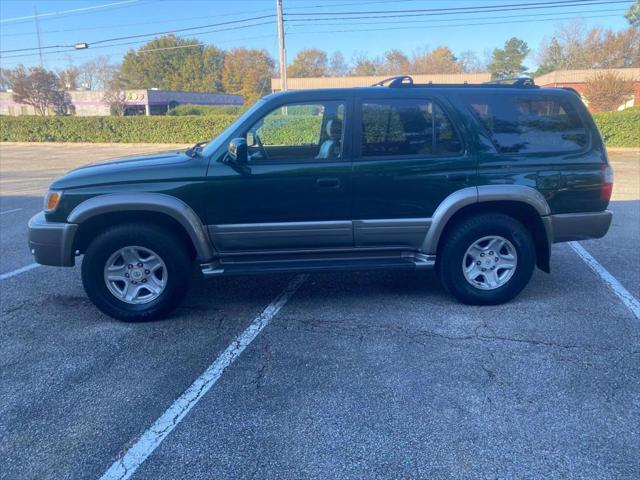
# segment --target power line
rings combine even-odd
[[[567,12],[531,13],[516,15],[494,16],[469,18],[469,20],[481,20],[504,19],[527,18],[544,16],[551,20],[558,19],[555,17],[559,15],[563,16],[569,13],[575,14],[590,13],[613,13],[613,9],[602,9],[600,10],[587,10],[575,12]],[[359,21],[352,25],[375,25],[386,24],[386,25],[419,23],[424,24],[429,23],[429,24],[445,22],[457,22],[466,19],[454,18],[447,18],[445,19],[419,20],[385,20],[373,22]],[[301,27],[308,24],[295,25],[296,20],[289,20],[287,23],[292,27]],[[345,25],[341,22],[339,23],[322,23],[321,26],[334,26]],[[621,10],[617,16],[622,15],[626,10]],[[335,19],[319,19],[319,20],[332,21]]]
[[[58,12],[51,12],[26,16],[9,18],[0,20],[0,24],[14,24],[27,22],[35,18],[47,20],[58,16],[68,16],[89,13],[98,9],[115,8],[119,8],[132,5],[133,4],[138,3],[142,0],[125,0],[123,1],[93,6],[60,11]]]
[[[41,33],[60,33],[86,31],[92,31],[106,29],[112,29],[122,27],[163,24],[192,20],[202,20],[207,17],[200,16],[194,17],[173,18],[168,20],[153,21],[129,23],[122,23],[106,25],[100,25],[82,28],[51,30],[42,30]],[[273,11],[273,9],[262,9],[260,10],[246,11],[229,14],[216,15],[216,18],[233,17],[243,14],[253,14]],[[6,37],[29,36],[33,35],[33,32],[21,32],[19,33],[0,33],[0,37]]]
[[[166,50],[172,50],[186,48],[206,47],[212,45],[205,43],[197,43],[189,45],[182,45],[170,47],[161,47],[152,49],[140,50],[137,53],[145,53]],[[267,35],[264,35],[234,39],[229,39],[215,42],[217,44],[226,44],[236,42],[244,42],[250,40],[265,39],[270,38],[277,39],[277,34],[271,34]],[[102,46],[96,48],[105,48],[129,45],[132,43],[142,43],[140,42],[126,42],[126,43]],[[69,56],[61,57],[49,57],[50,59],[57,60],[65,59]],[[86,54],[91,52],[87,50],[77,52],[78,55]],[[9,62],[12,65],[17,65],[21,63],[20,61]],[[64,53],[69,53],[66,51],[62,52],[52,52],[49,54]]]
[[[273,15],[264,15],[262,16],[254,17],[231,21],[217,23],[164,31],[110,38],[96,41],[88,42],[91,46],[114,41],[124,40],[162,35],[167,34],[189,31],[218,26],[231,25],[269,18],[273,18]],[[38,50],[37,46],[36,48],[29,48],[5,50],[0,51],[0,54]],[[39,47],[43,49],[60,48],[70,48],[74,45],[53,45],[49,46]]]
[[[404,30],[421,28],[423,27],[412,27],[403,26],[399,27],[366,29],[329,30],[308,30],[297,32],[289,32],[290,35],[317,34],[320,33],[341,33],[364,32],[395,30]],[[491,22],[473,23],[459,24],[437,25],[429,26],[429,29],[438,28],[469,27],[468,26],[494,25],[505,24],[501,21],[499,22]],[[533,20],[516,20],[511,23],[529,23],[549,21],[551,19],[537,19]],[[618,17],[620,15],[599,15],[595,16],[583,16],[579,18],[595,18]],[[573,16],[571,17],[555,18],[552,20],[571,20],[577,17]]]
[[[629,3],[629,0],[624,0],[617,2],[594,0],[556,0],[544,2],[533,2],[513,4],[495,5],[488,5],[461,7],[455,7],[422,9],[388,10],[371,11],[333,12],[312,12],[313,15],[351,15],[374,14],[403,13],[409,14],[447,12],[462,12],[475,10],[484,11],[496,11],[493,9],[518,9],[551,8],[580,6],[603,3]],[[286,16],[302,16],[309,15],[309,13],[287,13]]]
[[[487,9],[470,12],[453,12],[431,13],[419,13],[388,15],[370,15],[343,17],[338,16],[321,19],[317,18],[307,18],[285,19],[286,23],[299,22],[316,22],[328,20],[346,20],[373,19],[396,18],[435,16],[451,15],[480,13],[501,12],[527,10],[532,10],[542,8],[554,8],[551,6],[547,7],[513,8]],[[609,0],[590,3],[589,6],[593,5],[610,4],[629,4],[628,0]],[[561,12],[567,14],[576,12]],[[574,6],[583,6],[581,5],[571,5]],[[566,7],[564,4],[560,7]]]
[[[229,28],[217,29],[200,32],[198,32],[199,35],[203,35],[220,32],[260,26],[274,24],[276,20],[270,20],[272,21],[257,23],[258,24],[236,26]],[[145,42],[145,40],[138,40],[135,41],[115,43],[107,45],[100,45],[92,48],[93,50],[113,47],[118,46],[139,44]],[[13,58],[20,58],[36,56],[38,54],[21,54],[15,55],[3,56],[2,59]],[[59,51],[50,52],[51,54],[64,53],[70,52],[69,50],[57,50]],[[192,47],[205,45],[207,44],[196,44],[190,45],[187,47]],[[146,52],[155,51],[155,49],[147,49]],[[165,47],[159,47],[159,49],[163,49]]]

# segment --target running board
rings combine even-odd
[[[322,256],[314,255],[301,255],[297,257],[276,255],[272,256],[261,255],[250,259],[244,256],[235,257],[225,257],[212,262],[201,265],[202,274],[206,277],[265,273],[288,272],[292,273],[355,270],[386,269],[407,269],[412,270],[433,268],[435,264],[435,255],[427,255],[416,252],[401,252],[382,252],[378,254],[373,252],[353,253],[338,255],[334,254]]]

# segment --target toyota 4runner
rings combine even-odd
[[[601,136],[578,95],[566,89],[542,89],[522,79],[511,84],[419,85],[404,75],[372,87],[297,91],[272,94],[260,100],[215,139],[180,152],[140,156],[78,168],[55,181],[46,195],[44,210],[29,221],[29,246],[39,264],[71,267],[82,254],[82,281],[88,295],[100,310],[119,319],[131,321],[154,319],[173,311],[186,293],[195,263],[205,277],[238,274],[365,269],[435,269],[446,289],[461,302],[472,304],[498,304],[514,298],[527,284],[535,266],[549,273],[552,243],[602,237],[608,230],[613,215],[606,210],[612,191],[612,173]]]

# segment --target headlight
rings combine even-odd
[[[53,212],[57,207],[62,196],[62,191],[49,191],[45,197],[44,204],[44,212]]]

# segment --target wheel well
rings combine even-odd
[[[456,224],[463,221],[470,216],[487,213],[502,213],[511,217],[520,222],[523,226],[529,230],[534,240],[536,253],[536,265],[542,270],[548,273],[550,272],[550,245],[542,219],[536,210],[530,205],[522,202],[514,201],[497,201],[495,202],[485,202],[475,203],[464,207],[457,211],[446,224],[438,242],[437,254],[440,254],[440,250],[444,242],[442,241]]]
[[[168,229],[177,236],[188,249],[189,253],[193,259],[196,255],[195,247],[188,234],[182,225],[177,221],[171,217],[165,214],[151,211],[131,211],[129,212],[114,212],[97,215],[88,219],[80,224],[75,236],[73,250],[75,252],[84,253],[92,241],[100,234],[109,228],[127,223],[133,223],[151,225],[162,227]]]

